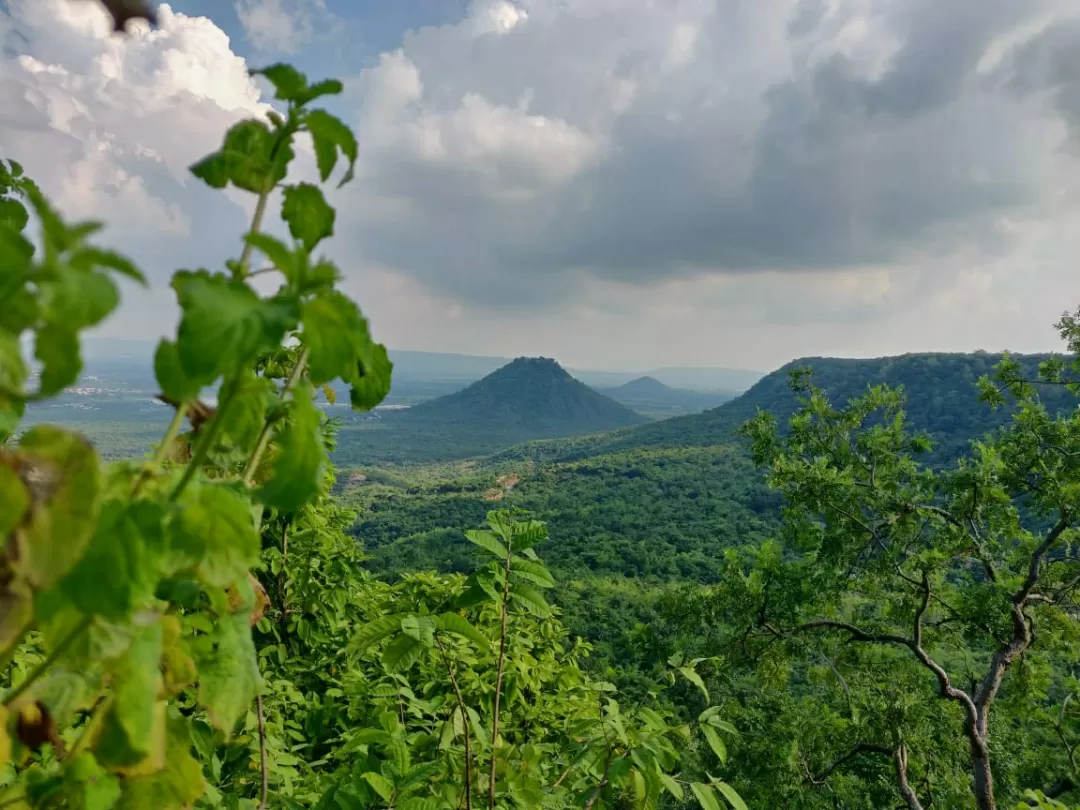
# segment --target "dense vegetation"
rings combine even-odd
[[[65,221],[14,161],[0,164],[0,808],[448,809],[453,808],[698,808],[1063,807],[1079,795],[1076,645],[1080,638],[1080,359],[918,355],[884,361],[815,361],[816,373],[772,374],[744,397],[709,413],[590,436],[520,445],[481,459],[423,468],[354,467],[339,476],[329,462],[337,441],[355,439],[315,404],[346,389],[352,410],[366,413],[387,397],[393,366],[356,304],[337,291],[338,271],[314,251],[334,230],[335,213],[316,184],[286,182],[297,136],[311,137],[323,184],[343,162],[348,183],[358,147],[349,128],[312,103],[343,88],[277,64],[260,73],[274,86],[279,112],[232,126],[219,150],[191,168],[207,185],[252,193],[255,210],[239,256],[220,271],[177,271],[172,280],[182,314],[175,339],[160,342],[153,371],[173,414],[147,458],[103,463],[95,446],[71,427],[21,423],[28,404],[52,400],[79,378],[81,334],[117,308],[117,274],[143,280],[128,260],[89,241],[101,225]],[[557,369],[525,362],[499,384],[440,405],[447,422],[506,431],[489,449],[500,448],[530,422],[520,404],[573,421],[622,412]],[[256,251],[282,283],[272,295],[259,295],[250,283]],[[288,242],[262,230],[278,190]],[[1071,356],[1080,352],[1080,312],[1058,324]],[[212,407],[198,398],[209,387],[219,393]],[[31,242],[29,207],[42,232]]]

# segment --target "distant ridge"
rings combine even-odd
[[[665,395],[675,390],[651,376],[642,376],[609,390],[613,392],[640,396],[655,395]]]
[[[928,460],[947,463],[968,448],[970,442],[1003,425],[1010,419],[1011,407],[994,410],[980,400],[976,384],[981,375],[990,374],[1003,355],[997,353],[975,352],[971,353],[916,353],[868,359],[810,357],[792,361],[766,376],[739,397],[704,412],[657,421],[608,436],[578,439],[551,449],[541,445],[508,451],[509,456],[522,455],[549,460],[572,460],[631,449],[716,446],[738,441],[738,428],[761,410],[774,414],[782,425],[799,406],[789,384],[789,372],[796,368],[811,368],[813,381],[838,406],[866,392],[868,386],[883,384],[904,389],[909,425],[914,429],[929,432],[935,447]],[[1075,406],[1075,398],[1061,387],[1045,386],[1038,391],[1044,404],[1051,410]],[[1046,354],[1014,355],[1026,377],[1035,378],[1039,363],[1051,356]]]
[[[596,389],[613,399],[641,414],[657,419],[663,419],[688,414],[698,413],[715,407],[738,396],[736,392],[720,391],[702,391],[670,387],[652,376],[642,376],[616,387]]]

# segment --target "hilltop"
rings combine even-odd
[[[733,392],[722,391],[708,392],[670,387],[652,376],[642,376],[616,387],[597,389],[606,395],[639,413],[658,419],[687,414],[696,413],[715,407],[734,398],[737,394]]]
[[[583,436],[643,424],[648,419],[577,380],[551,358],[518,358],[460,391],[423,402],[410,408],[387,413],[380,419],[356,425],[342,435],[338,450],[342,463],[386,460],[397,461],[458,459],[487,454],[516,443],[539,439]]]

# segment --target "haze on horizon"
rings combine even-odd
[[[501,356],[544,355],[585,370],[715,365],[768,370],[801,355],[874,356],[912,351],[1045,350],[1058,348],[1051,323],[1080,299],[1080,43],[1080,6],[1070,0],[672,0],[663,4],[631,0],[402,0],[395,4],[330,0],[180,0],[160,5],[160,28],[114,38],[96,5],[70,0],[0,0],[0,154],[20,161],[68,216],[108,220],[103,241],[135,257],[155,282],[150,293],[126,289],[123,310],[101,333],[107,336],[152,338],[172,328],[176,310],[165,280],[175,267],[216,266],[237,253],[250,199],[211,191],[188,177],[186,166],[215,148],[230,122],[268,110],[269,95],[247,68],[286,59],[314,77],[340,76],[348,89],[334,110],[357,129],[362,148],[355,182],[336,194],[337,229],[329,249],[381,340],[394,348]],[[300,162],[313,174],[310,152]]]

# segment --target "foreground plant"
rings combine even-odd
[[[182,312],[175,340],[160,341],[153,365],[165,399],[175,404],[175,416],[151,459],[103,466],[87,440],[60,427],[38,426],[11,441],[26,405],[54,396],[76,381],[81,368],[80,332],[103,321],[118,305],[117,275],[145,283],[142,274],[127,260],[90,242],[100,223],[66,223],[14,162],[3,165],[0,207],[0,436],[8,441],[0,454],[0,658],[6,690],[0,696],[0,805],[188,808],[206,793],[202,766],[192,755],[192,724],[204,722],[228,739],[262,687],[250,628],[266,607],[266,595],[248,570],[259,558],[261,521],[299,510],[323,489],[327,455],[315,393],[335,379],[348,383],[353,407],[362,411],[378,405],[389,389],[391,365],[356,305],[335,288],[339,271],[314,251],[333,231],[335,215],[317,184],[285,182],[297,135],[307,133],[314,143],[321,180],[326,183],[343,157],[347,182],[358,148],[349,128],[311,102],[342,89],[336,80],[312,84],[290,67],[278,65],[259,72],[273,84],[284,111],[231,127],[220,150],[192,167],[192,172],[214,188],[234,187],[254,195],[254,214],[240,254],[221,272],[181,270],[171,279]],[[289,243],[262,232],[271,196],[280,190]],[[257,252],[282,282],[276,293],[261,297],[250,284]],[[26,238],[26,203],[42,226],[37,248]],[[212,411],[197,403],[201,390],[218,387],[218,404]],[[22,347],[29,342],[41,372],[32,378]]]

